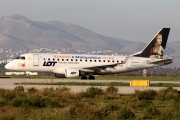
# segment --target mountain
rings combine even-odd
[[[40,48],[44,48],[42,47],[53,49],[59,49],[68,48],[73,50],[74,49],[78,49],[86,51],[98,50],[102,50],[111,49],[115,51],[119,51],[122,48],[127,44],[134,43],[132,42],[108,37],[97,34],[82,27],[68,23],[53,21],[45,23],[41,22],[33,21],[23,16],[19,15],[11,15],[13,16],[8,16],[0,18],[0,36],[1,42],[4,42],[0,46],[1,47],[5,46],[10,49],[17,50],[30,50]]]
[[[0,45],[0,54],[1,52],[0,60],[11,56],[10,53],[15,54],[16,51],[16,55],[21,53],[26,52],[32,51],[36,49],[45,48],[53,50],[57,50],[62,52],[66,48],[66,53],[70,52],[71,53],[77,53],[77,50],[85,51],[83,52],[86,53],[93,51],[112,51],[109,53],[127,54],[131,54],[139,51],[143,49],[147,43],[127,41],[127,40],[113,38],[101,35],[100,35],[80,26],[68,23],[61,22],[57,21],[44,22],[34,21],[24,16],[15,14],[17,15],[5,16],[0,19],[0,40],[1,44]],[[178,52],[180,49],[180,42],[170,42],[167,46],[166,54],[179,59],[180,57],[180,53]],[[1,49],[4,49],[3,53]],[[9,54],[8,56],[5,54]],[[173,65],[176,66],[178,65]]]

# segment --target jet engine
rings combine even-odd
[[[81,72],[79,71],[81,70],[73,69],[66,69],[65,72],[65,77],[79,77]]]

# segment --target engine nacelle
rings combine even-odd
[[[74,69],[66,69],[65,72],[65,77],[79,77],[80,75],[80,70]]]
[[[55,77],[58,78],[66,78],[64,74],[56,74],[55,72]]]

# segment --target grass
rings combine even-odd
[[[166,88],[159,91],[149,90],[141,91],[137,91],[133,94],[124,95],[118,94],[118,90],[115,86],[110,86],[105,90],[95,87],[89,87],[86,91],[79,93],[72,93],[69,89],[65,87],[61,87],[56,89],[51,88],[47,88],[43,90],[32,88],[28,89],[26,92],[22,86],[19,86],[12,90],[0,89],[0,119],[6,119],[10,120],[19,119],[25,119],[29,120],[34,119],[38,119],[71,120],[84,120],[82,119],[91,120],[97,120],[101,119],[104,120],[111,119],[115,120],[124,119],[180,119],[180,106],[179,104],[180,96],[179,92],[171,87]]]
[[[25,85],[62,85],[77,86],[130,86],[130,83],[118,82],[109,82],[105,83],[99,82],[88,82],[90,83],[86,82],[58,82],[48,83],[42,82],[38,83],[34,82],[24,82],[20,83],[16,83],[16,84]],[[150,86],[153,87],[180,87],[180,84],[170,83],[150,83]]]
[[[78,86],[129,86],[130,84],[129,83],[117,82],[102,83],[100,82],[95,83],[95,82],[88,83],[82,82],[58,82],[48,83],[40,82],[42,83],[28,82],[22,82],[24,83],[20,83],[18,84],[27,85],[71,85],[75,86],[73,85]]]
[[[180,81],[180,76],[149,76],[145,77],[139,76],[121,76],[107,75],[103,75],[101,76],[95,76],[96,78],[96,80],[144,80],[159,81]],[[57,78],[51,75],[40,75],[36,76],[31,76],[32,79],[35,79],[33,78],[38,79],[72,79],[77,80],[75,79],[80,79],[80,77],[74,78]],[[26,78],[26,76],[24,75],[12,75],[7,77],[16,78]]]

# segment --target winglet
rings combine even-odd
[[[162,28],[149,43],[143,50],[139,52],[132,55],[132,56],[143,57],[147,57],[161,59],[163,58],[165,47],[166,49],[166,45],[168,38],[170,30],[170,28]]]

